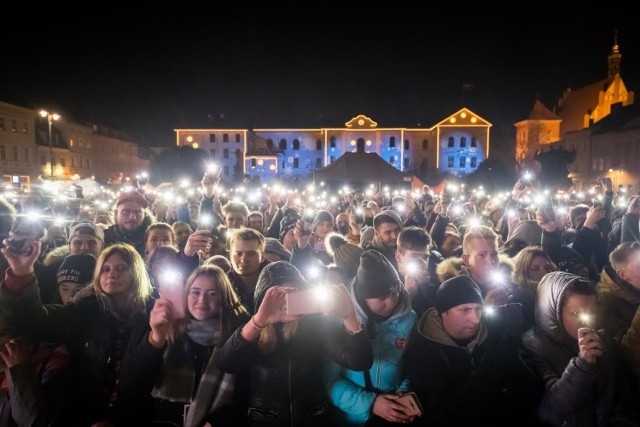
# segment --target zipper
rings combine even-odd
[[[292,361],[290,353],[288,356],[288,381],[289,395],[290,417],[290,425],[293,427],[294,425],[294,414],[292,388]]]

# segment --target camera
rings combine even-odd
[[[22,218],[14,229],[9,232],[8,243],[8,249],[14,253],[23,256],[30,256],[33,252],[33,244],[45,235],[46,231],[39,219],[27,216]]]
[[[300,315],[326,312],[332,309],[333,303],[329,288],[324,286],[319,286],[308,290],[286,293],[286,311],[288,315]]]

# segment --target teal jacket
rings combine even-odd
[[[373,388],[382,394],[394,394],[407,391],[410,387],[403,368],[403,355],[411,331],[417,319],[417,314],[412,310],[410,297],[407,291],[403,287],[398,306],[390,318],[380,323],[374,323],[375,335],[371,342],[374,359],[373,364],[369,371]],[[376,391],[366,391],[364,371],[354,371],[343,368],[331,361],[326,361],[324,367],[324,386],[332,406],[332,414],[337,424],[344,426],[361,426],[365,424],[371,415],[373,404],[377,395]],[[366,321],[367,317],[352,295],[360,316]]]

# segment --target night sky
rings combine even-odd
[[[486,19],[474,13],[459,16],[391,6],[376,11],[371,4],[335,11],[320,9],[321,3],[309,3],[309,11],[289,10],[285,13],[266,10],[222,12],[189,11],[185,19],[140,18],[89,19],[79,22],[54,19],[56,35],[37,24],[28,34],[3,34],[3,62],[0,68],[0,100],[28,107],[46,107],[76,120],[101,124],[128,132],[133,140],[145,145],[174,145],[174,128],[204,127],[255,128],[340,126],[360,112],[377,121],[380,127],[429,127],[465,106],[493,124],[493,143],[508,144],[514,140],[514,123],[527,117],[537,96],[551,108],[566,87],[578,87],[606,77],[608,59],[616,28],[622,55],[622,76],[629,87],[637,91],[640,86],[640,25],[608,16],[603,11],[594,11],[577,22],[573,12],[561,13],[555,8]],[[34,43],[33,37],[54,37],[52,42]]]

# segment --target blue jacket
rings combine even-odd
[[[403,287],[398,305],[393,315],[388,319],[379,323],[374,323],[375,335],[370,341],[372,347],[374,359],[373,364],[369,371],[373,388],[382,394],[395,394],[409,390],[409,385],[403,366],[403,354],[411,331],[417,319],[417,314],[411,309],[411,301],[408,293]],[[333,413],[338,425],[347,426],[357,426],[364,425],[369,418],[377,393],[373,391],[366,390],[364,372],[345,369],[331,361],[326,361],[324,367],[324,381],[325,389],[333,406]],[[366,323],[367,316],[357,302],[352,290],[352,296],[359,314]]]

